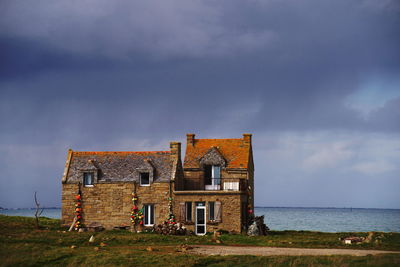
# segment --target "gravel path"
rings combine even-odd
[[[399,251],[366,250],[348,249],[324,249],[302,248],[292,248],[270,247],[256,247],[220,246],[195,245],[189,253],[193,253],[207,255],[246,255],[269,256],[276,255],[297,256],[310,255],[314,256],[319,255],[342,255],[365,256],[370,254],[374,255],[376,254],[389,253],[400,253]]]

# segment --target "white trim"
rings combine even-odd
[[[94,185],[94,172],[90,171],[87,171],[83,172],[83,183],[84,187],[93,187]],[[90,180],[91,182],[90,184],[86,184],[86,179],[84,178],[88,176],[89,174],[91,178]]]
[[[151,185],[150,178],[150,173],[148,172],[140,172],[139,177],[140,186],[150,186]],[[142,184],[142,176],[141,178],[142,173],[147,173],[149,175],[148,180],[149,178],[149,183],[147,184]]]
[[[206,205],[204,206],[197,206],[196,204],[195,209],[195,231],[196,235],[204,235],[207,233],[207,226],[206,228],[207,220],[207,216]],[[204,224],[198,224],[198,223],[197,220],[197,210],[199,209],[203,209],[204,211]],[[200,233],[200,234],[197,232],[197,226],[199,225],[200,226],[204,226],[204,233]]]
[[[147,213],[146,211],[148,221],[151,222],[151,210],[153,210],[153,221],[154,219],[155,221],[155,217],[154,204],[144,204],[144,209],[147,209]],[[144,222],[144,226],[152,226],[154,225],[154,220],[153,222],[153,223],[145,224]],[[153,209],[150,208],[153,207]],[[146,221],[145,219],[144,221]]]

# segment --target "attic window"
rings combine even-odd
[[[143,186],[149,186],[150,184],[150,177],[149,172],[144,172],[140,173],[140,185]]]
[[[85,187],[93,187],[94,183],[94,176],[92,172],[84,172],[83,175],[83,183]]]

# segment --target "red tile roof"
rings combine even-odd
[[[216,147],[221,154],[227,161],[227,168],[248,168],[249,161],[249,157],[251,152],[251,148],[250,144],[246,144],[243,139],[194,139],[194,145],[188,144],[187,143],[186,152],[184,163],[184,168],[200,168],[199,160],[209,151],[211,147]]]

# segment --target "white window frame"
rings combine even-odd
[[[150,172],[140,172],[139,177],[140,182],[140,186],[150,186],[151,182],[150,181]],[[143,173],[147,173],[149,177],[148,176],[149,180],[149,183],[147,184],[142,184],[142,174],[145,174]]]
[[[204,206],[200,206],[196,204],[195,209],[195,231],[196,235],[205,235],[207,232],[207,210],[205,204]],[[199,224],[198,221],[198,215],[197,210],[201,210],[200,209],[204,211],[204,222],[203,224]],[[198,226],[204,226],[204,233],[198,233]]]
[[[83,181],[84,187],[94,187],[94,173],[92,172],[84,172],[83,175]],[[85,176],[89,174],[90,176],[91,174],[91,182],[93,183],[89,184],[86,184]]]
[[[212,185],[220,185],[218,184],[215,183],[215,179],[221,179],[221,167],[218,165],[212,165],[211,169],[211,173]],[[215,168],[218,168],[219,170],[219,177],[216,177],[215,172]]]
[[[147,219],[149,223],[147,225],[145,222],[146,222],[146,218],[144,218],[144,227],[145,226],[153,226],[155,222],[155,205],[153,204],[144,204],[144,213],[147,217]],[[153,216],[151,216],[151,211],[153,211]],[[151,222],[151,218],[153,217],[153,222]]]
[[[221,166],[217,165],[211,165],[211,185],[205,185],[205,190],[220,190],[221,186]],[[216,177],[215,170],[215,168],[219,168],[219,177]],[[219,183],[216,183],[216,179],[219,179]]]

